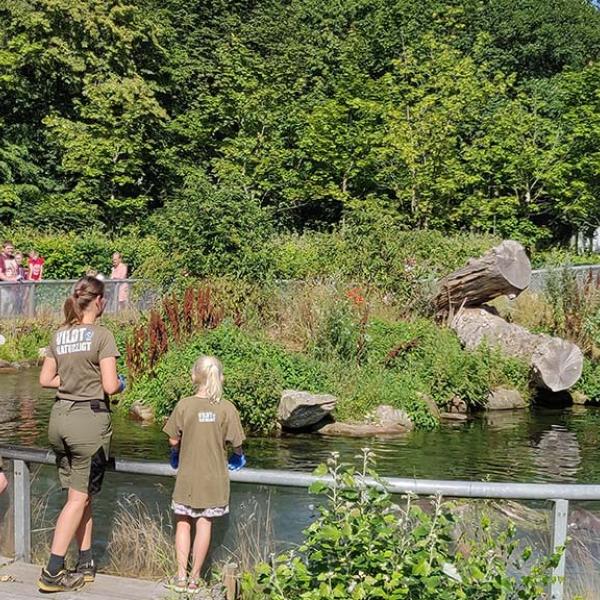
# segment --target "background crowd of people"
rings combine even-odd
[[[26,282],[39,282],[43,279],[45,259],[37,251],[33,249],[26,253],[15,249],[13,242],[9,240],[5,240],[2,245],[2,251],[0,255],[0,284],[6,283],[11,284]],[[2,316],[20,315],[26,312],[34,291],[28,286],[0,286],[0,312]],[[114,252],[111,259],[112,265],[110,276],[110,280],[115,281],[127,280],[128,276],[128,266],[123,260],[121,253]],[[129,283],[120,283],[115,286],[114,292],[117,296],[118,310],[126,308],[129,298]],[[88,269],[85,275],[95,277],[102,281],[107,278],[96,269]]]

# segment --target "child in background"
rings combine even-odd
[[[34,250],[29,252],[28,258],[29,280],[36,281],[40,281],[43,276],[43,266],[45,262],[44,258],[40,256],[38,252]]]
[[[15,259],[17,266],[17,281],[22,281],[27,280],[28,276],[28,270],[24,267],[23,263],[24,257],[23,253],[19,251],[15,252]]]
[[[197,593],[200,589],[200,572],[209,548],[211,537],[212,519],[228,514],[230,490],[228,471],[227,444],[233,446],[233,453],[229,460],[229,469],[238,469],[246,465],[241,445],[245,438],[238,412],[232,403],[222,398],[223,388],[223,372],[221,362],[214,357],[202,356],[196,362],[191,370],[192,381],[197,387],[196,395],[179,400],[163,430],[169,437],[169,443],[173,448],[171,466],[177,466],[177,450],[179,455],[178,470],[172,502],[176,523],[175,543],[178,567],[178,573],[169,580],[167,587],[177,592]],[[191,547],[192,551],[192,566],[189,579],[187,575],[187,566]],[[191,530],[194,523],[196,531],[192,549]]]

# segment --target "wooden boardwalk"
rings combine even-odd
[[[38,591],[37,582],[40,572],[39,566],[17,562],[0,565],[0,599],[5,600],[39,600],[44,597],[54,597],[59,600],[165,600],[174,596],[162,587],[160,583],[98,574],[96,581],[75,592],[54,594],[43,594]]]

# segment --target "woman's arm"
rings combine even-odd
[[[57,364],[55,358],[45,357],[40,374],[39,381],[41,386],[47,388],[58,388],[60,385],[60,379],[57,370]]]
[[[104,392],[109,395],[118,394],[121,390],[121,383],[117,375],[116,362],[116,358],[114,357],[107,357],[100,360],[100,366],[102,385]]]
[[[180,443],[180,438],[173,438],[169,437],[169,444],[173,447],[175,447],[179,445]]]

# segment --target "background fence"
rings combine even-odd
[[[36,317],[42,315],[55,315],[62,314],[63,303],[71,291],[76,279],[67,280],[44,280],[37,282],[30,281],[16,282],[0,282],[0,318]],[[124,310],[145,310],[150,307],[158,295],[157,291],[149,288],[145,282],[135,279],[126,279],[122,280],[105,280],[105,297],[107,301],[105,313],[114,314]],[[120,301],[124,296],[128,299]]]
[[[39,282],[26,281],[17,283],[0,282],[0,319],[30,317],[42,315],[61,315],[64,301],[71,291],[76,279],[66,280],[43,280]],[[125,279],[123,280],[105,280],[105,296],[107,300],[106,314],[114,314],[126,310],[142,311],[149,309],[162,292],[149,286],[148,282],[136,279]],[[591,279],[600,280],[600,265],[586,265],[533,270],[529,289],[535,292],[542,292],[550,277],[559,275],[566,270],[580,283],[584,283]],[[436,280],[432,278],[420,282],[432,293],[436,286]],[[280,280],[281,289],[288,289],[298,282],[290,280]],[[127,301],[118,301],[122,292],[126,294]]]

